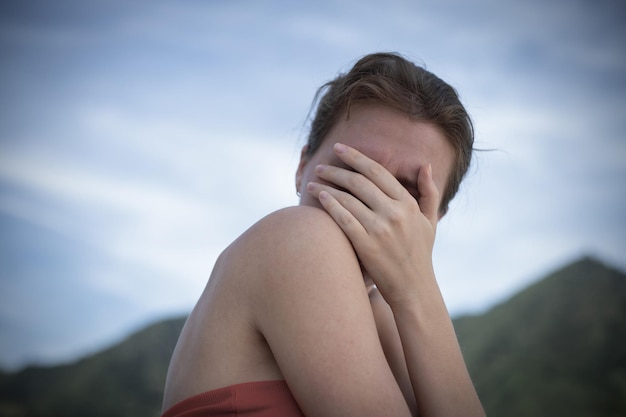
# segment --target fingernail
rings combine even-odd
[[[325,169],[325,165],[320,164],[315,167],[315,172],[318,173],[322,173]]]
[[[336,143],[334,146],[335,151],[338,153],[343,153],[347,151],[347,146],[340,143]]]

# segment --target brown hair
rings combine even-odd
[[[457,192],[460,184],[470,165],[474,139],[473,125],[454,88],[430,72],[395,53],[374,53],[361,58],[348,73],[341,74],[321,87],[316,94],[317,110],[311,124],[307,145],[306,156],[313,156],[331,129],[342,115],[348,115],[351,104],[358,101],[370,101],[382,104],[406,114],[416,121],[431,123],[439,127],[454,149],[455,161],[442,197],[439,212],[444,215],[447,211],[449,203]]]

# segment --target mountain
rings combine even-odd
[[[589,258],[585,258],[547,276],[481,316],[457,318],[454,323],[470,373],[488,415],[513,417],[522,416],[626,416],[626,275]]]
[[[157,323],[134,334],[121,343],[106,350],[72,364],[52,367],[30,367],[14,374],[0,374],[0,417],[88,417],[159,416],[164,382],[170,357],[184,322],[185,318],[176,318]]]
[[[488,415],[513,417],[522,416],[626,416],[626,275],[590,258],[584,258],[549,275],[481,315],[456,318],[454,323],[467,364]],[[31,367],[15,373],[0,373],[0,417],[92,417],[159,416],[162,393],[168,362],[185,317],[159,322],[131,336],[120,344],[72,364],[50,367]]]

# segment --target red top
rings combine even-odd
[[[192,396],[172,406],[161,417],[203,417],[208,416],[231,417],[241,416],[250,417],[272,417],[276,416],[287,417],[305,417],[297,404],[284,380],[277,381],[265,381],[237,384]]]

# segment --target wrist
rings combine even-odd
[[[412,265],[403,272],[404,279],[398,281],[402,284],[396,287],[389,288],[387,294],[383,294],[387,302],[391,307],[404,308],[412,308],[416,305],[422,304],[432,297],[433,294],[440,293],[432,264],[428,264],[419,266]]]
[[[390,295],[387,301],[395,317],[396,316],[410,316],[424,323],[437,323],[442,319],[448,321],[450,320],[449,314],[442,295],[435,277],[434,273],[431,268],[430,271],[420,274],[418,279],[415,280],[416,284],[416,289],[401,291],[395,294]]]

